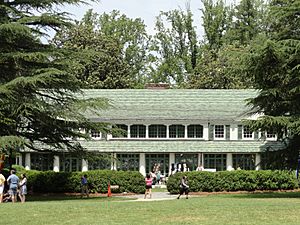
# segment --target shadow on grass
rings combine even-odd
[[[128,200],[131,198],[126,198],[119,196],[108,197],[106,196],[90,196],[89,198],[85,197],[81,198],[81,196],[79,195],[75,195],[63,194],[59,193],[57,194],[40,194],[28,195],[26,199],[26,201],[30,202],[39,201],[83,201],[117,201]]]
[[[263,192],[259,193],[253,192],[255,193],[249,193],[235,194],[230,196],[230,197],[235,198],[300,198],[300,192]]]

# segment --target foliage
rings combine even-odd
[[[71,141],[70,136],[74,139],[77,137],[88,138],[88,135],[80,132],[78,128],[105,130],[107,125],[101,124],[92,124],[84,115],[85,110],[103,109],[108,105],[106,99],[99,99],[79,100],[80,90],[80,85],[74,75],[69,73],[67,69],[70,65],[64,60],[66,56],[64,52],[47,43],[41,42],[41,37],[45,36],[45,30],[51,29],[58,31],[70,24],[67,15],[56,11],[56,6],[67,3],[76,4],[83,2],[79,0],[57,0],[39,1],[0,1],[0,8],[0,128],[0,151],[10,155],[12,151],[18,151],[22,146],[37,150],[33,143],[37,141],[45,144],[47,150],[60,149],[66,149],[76,151],[82,151],[80,144],[75,141]]]
[[[267,190],[290,190],[298,188],[298,182],[296,178],[294,173],[287,171],[278,171],[280,170],[271,171],[267,170],[263,171],[247,171],[241,170],[239,171],[224,171],[212,173],[213,172],[201,172],[193,171],[195,172],[178,173],[168,178],[167,187],[169,192],[173,194],[179,193],[179,186],[181,177],[185,174],[188,178],[189,190],[192,192],[209,192],[232,191],[244,191]]]
[[[97,170],[93,170],[85,172],[59,172],[47,171],[43,172],[30,170],[26,172],[28,179],[28,189],[38,193],[58,193],[77,192],[81,192],[81,177],[85,174],[87,174],[90,191],[92,193],[107,193],[108,183],[109,181],[111,185],[118,185],[120,188],[110,190],[113,192],[119,193],[126,192],[140,193],[144,193],[145,189],[144,178],[139,172],[125,171]]]
[[[72,54],[70,54],[68,60],[72,63],[71,72],[76,74],[76,76],[80,81],[83,88],[102,88],[106,89],[121,88],[132,88],[144,82],[143,78],[147,65],[147,47],[148,37],[145,31],[145,24],[139,19],[132,20],[124,15],[120,15],[119,11],[113,11],[109,14],[104,13],[100,15],[89,9],[81,21],[71,27],[67,27],[56,35],[54,42],[57,46],[67,51],[72,50]]]
[[[260,90],[259,94],[256,98],[250,99],[250,103],[255,111],[264,115],[256,121],[248,121],[248,123],[253,129],[272,132],[277,134],[279,139],[289,144],[285,150],[293,152],[300,151],[300,88],[300,75],[299,71],[300,65],[299,49],[300,43],[299,36],[300,38],[299,25],[300,21],[299,16],[299,12],[300,0],[290,1],[270,1],[270,11],[268,15],[269,21],[268,27],[269,31],[267,38],[263,42],[258,45],[254,42],[251,46],[246,64],[247,70],[255,76],[255,80],[256,88]],[[290,154],[291,158],[287,158],[288,163],[291,168],[295,168],[297,164],[297,154]],[[277,161],[282,161],[282,158],[278,158]],[[293,161],[292,165],[289,161]]]
[[[161,12],[157,19],[155,27],[158,32],[154,35],[151,49],[155,52],[152,73],[150,77],[150,80],[155,83],[160,82],[177,84],[179,86],[184,84],[189,74],[193,72],[197,62],[198,50],[198,46],[196,32],[193,23],[193,15],[188,6],[186,12],[182,10],[174,10],[167,12]]]

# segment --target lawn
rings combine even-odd
[[[0,204],[0,210],[1,214],[0,225],[12,224],[17,225],[22,224],[30,225],[55,224],[64,225],[111,224],[126,224],[130,225],[141,224],[145,225],[162,224],[180,224],[215,225],[217,224],[224,225],[228,224],[233,225],[262,224],[279,225],[294,225],[300,223],[300,193],[269,193],[265,194],[239,194],[229,195],[224,194],[192,197],[188,199],[157,201],[141,201],[125,200],[119,197],[105,198],[107,197],[85,199],[71,198],[52,198],[54,197],[35,199],[24,204],[19,203],[15,204],[10,203]]]

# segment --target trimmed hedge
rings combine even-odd
[[[276,171],[265,170],[257,171],[249,171],[241,170],[239,171],[232,171],[208,172],[204,171],[200,172],[195,171],[182,173],[177,173],[173,175],[168,178],[167,187],[168,191],[172,194],[178,194],[179,192],[180,179],[184,175],[188,176],[189,186],[189,190],[192,192],[209,192],[232,191],[244,191],[267,190],[290,190],[298,188],[298,181],[295,176],[294,172],[276,170]]]
[[[39,193],[58,193],[77,192],[81,192],[81,177],[85,174],[87,174],[90,191],[92,193],[107,193],[108,183],[110,182],[111,185],[118,185],[119,188],[110,190],[114,193],[130,192],[137,193],[145,193],[145,183],[144,178],[139,172],[135,171],[123,171],[101,170],[96,170],[84,172],[58,172],[48,171],[44,172],[31,170],[26,172],[28,180],[28,190]]]

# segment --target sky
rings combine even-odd
[[[148,34],[154,34],[155,32],[154,28],[155,24],[155,17],[159,15],[160,11],[169,11],[175,9],[179,9],[186,10],[186,4],[188,3],[194,15],[194,26],[197,27],[197,34],[201,36],[203,35],[203,31],[201,17],[201,12],[200,10],[202,6],[201,0],[100,0],[100,2],[94,3],[90,2],[90,5],[66,6],[62,9],[72,14],[72,19],[80,20],[88,9],[93,9],[94,12],[101,14],[104,12],[108,13],[115,9],[120,11],[123,14],[130,18],[141,18],[147,26],[147,30]],[[234,0],[227,0],[227,4],[231,2],[234,2]]]

